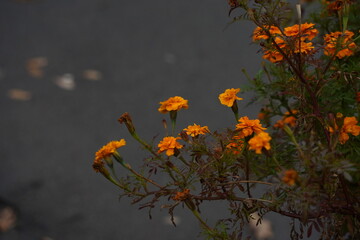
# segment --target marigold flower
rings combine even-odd
[[[292,169],[288,170],[287,169],[284,173],[284,175],[282,179],[282,181],[286,184],[290,186],[293,186],[297,180],[298,179],[298,175],[297,171],[296,171]]]
[[[240,140],[233,139],[233,141],[232,141],[226,145],[226,150],[227,148],[228,152],[230,152],[235,155],[240,154],[242,150],[244,147],[244,141]]]
[[[327,1],[328,6],[327,7],[329,12],[337,12],[341,10],[342,8],[343,10],[344,5],[347,4],[351,4],[351,0],[337,0],[333,2],[329,2]]]
[[[239,131],[239,137],[242,138],[252,135],[254,133],[258,134],[267,129],[261,126],[260,120],[256,119],[255,120],[251,120],[246,116],[239,118],[239,124],[236,125],[236,130]]]
[[[262,153],[262,149],[265,148],[266,150],[270,150],[270,143],[271,138],[268,133],[264,132],[261,132],[259,133],[249,140],[248,145],[249,143],[249,149],[251,150],[255,150],[256,154],[260,154]]]
[[[183,191],[179,192],[177,192],[175,196],[174,196],[171,198],[175,201],[183,201],[187,199],[189,197],[190,191],[189,189],[184,189]]]
[[[344,123],[342,127],[343,131],[347,133],[351,133],[352,135],[357,136],[360,134],[360,126],[357,125],[358,121],[357,121],[356,117],[345,117],[344,119]]]
[[[158,111],[162,113],[166,113],[172,111],[177,111],[181,109],[188,109],[188,100],[186,100],[183,98],[179,96],[174,96],[176,97],[171,97],[167,100],[163,102],[160,102],[161,105]]]
[[[170,156],[174,155],[174,151],[175,149],[179,149],[183,148],[183,145],[179,144],[177,141],[177,140],[182,138],[178,137],[173,137],[169,136],[171,137],[164,137],[162,141],[158,144],[159,149],[158,152],[159,153],[166,151],[166,155],[169,156]]]
[[[312,23],[303,23],[305,24],[301,24],[300,30],[298,24],[285,28],[284,31],[285,36],[290,37],[299,37],[299,29],[300,31],[301,36],[301,40],[305,40],[306,39],[311,40],[316,37],[317,33],[318,35],[318,30],[313,28],[316,25]]]
[[[282,54],[279,52],[275,50],[268,50],[267,52],[266,50],[262,58],[267,60],[273,63],[281,62],[284,58]]]
[[[297,114],[299,112],[296,110],[292,110],[291,113],[290,112],[286,112],[281,120],[278,120],[274,126],[276,128],[283,128],[285,124],[289,125],[291,127],[295,127],[296,125],[296,120],[297,119],[292,115]]]
[[[229,107],[231,107],[233,106],[235,101],[238,100],[242,100],[244,99],[236,96],[236,95],[239,91],[240,93],[240,88],[234,89],[236,88],[232,88],[230,89],[226,89],[225,92],[220,94],[219,97],[218,97],[221,103],[221,104],[225,105]]]
[[[294,53],[300,53],[298,52],[302,53],[307,54],[311,53],[314,48],[313,44],[311,43],[313,42],[308,42],[302,41],[301,40],[300,45],[299,47],[299,42],[297,41],[295,41],[295,48]],[[300,51],[299,49],[300,46]]]
[[[330,56],[334,55],[336,52],[336,56],[340,59],[344,58],[344,57],[353,55],[355,50],[357,46],[352,40],[354,33],[350,31],[346,30],[344,33],[340,32],[339,31],[324,35],[324,40],[325,44],[324,53],[325,55]]]
[[[108,143],[99,150],[96,152],[95,156],[95,160],[98,161],[107,157],[109,157],[119,148],[126,145],[126,141],[123,139],[119,140],[121,141],[112,141]]]
[[[116,150],[116,149],[126,145],[126,141],[123,139],[119,140],[121,141],[112,141],[108,143],[100,149],[95,153],[95,159],[93,165],[92,165],[94,170],[97,172],[101,172],[104,168],[104,162],[102,161],[104,158],[111,157],[112,155]]]
[[[258,28],[257,26],[253,32],[253,38],[252,36],[253,41],[257,41],[263,39],[268,39],[269,37],[264,30],[264,29],[258,26]],[[281,32],[279,28],[275,26],[264,26],[265,29],[268,29],[270,34],[272,35],[281,34]]]
[[[183,129],[186,133],[186,134],[191,136],[193,137],[197,136],[201,134],[201,135],[205,135],[205,134],[210,132],[207,126],[205,126],[201,127],[201,126],[194,123],[194,125],[189,125],[187,128]]]
[[[350,139],[349,134],[351,134],[355,136],[358,136],[360,133],[360,126],[357,125],[358,121],[356,118],[357,117],[345,117],[344,120],[343,124],[340,130],[339,137],[339,142],[342,144],[346,144],[344,143]],[[334,133],[334,129],[332,127],[328,127],[328,129],[330,133]],[[338,127],[335,123],[335,129],[338,130]]]

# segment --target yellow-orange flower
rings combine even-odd
[[[116,149],[126,145],[126,141],[123,139],[119,140],[121,141],[112,141],[108,143],[99,150],[96,152],[95,157],[96,160],[100,160],[105,158],[106,157],[110,157],[116,150]]]
[[[355,50],[357,46],[353,41],[352,38],[354,35],[354,33],[350,31],[346,30],[344,33],[340,32],[333,32],[324,36],[324,40],[325,44],[324,53],[326,55],[331,56],[335,54],[340,59],[344,58],[344,57],[353,55]]]
[[[311,40],[316,37],[317,33],[318,35],[318,30],[313,28],[316,25],[312,23],[303,23],[305,24],[301,24],[301,29],[300,29],[298,24],[285,28],[284,31],[285,36],[290,37],[299,37],[299,29],[300,31],[301,36],[301,40],[305,40],[306,39]]]
[[[243,116],[245,117],[241,117],[238,121],[240,122],[236,125],[236,130],[239,131],[239,137],[242,138],[252,135],[254,133],[258,134],[267,129],[261,126],[260,120],[256,119],[254,120],[250,120],[247,116]]]
[[[231,142],[226,145],[226,150],[227,148],[228,152],[230,152],[235,155],[240,154],[244,146],[244,142],[241,140],[239,140],[233,139]]]
[[[281,62],[284,58],[282,54],[279,52],[275,50],[268,50],[267,52],[266,50],[262,58],[267,60],[273,63]]]
[[[175,196],[172,197],[173,200],[178,201],[183,201],[187,199],[189,197],[190,191],[189,189],[184,189],[183,191],[179,192],[177,192]]]
[[[201,134],[201,135],[205,135],[205,134],[210,132],[207,126],[205,126],[201,127],[201,126],[194,123],[194,125],[189,125],[187,128],[183,129],[186,133],[186,134],[191,136],[194,137]]]
[[[264,132],[261,132],[259,133],[249,140],[248,145],[249,143],[249,149],[251,150],[255,150],[256,154],[260,154],[262,153],[262,149],[265,148],[266,150],[270,150],[270,143],[271,138],[268,133]]]
[[[357,126],[358,120],[357,121],[356,117],[346,117],[345,116],[344,121],[339,133],[339,142],[342,144],[349,140],[349,134],[351,134],[355,136],[358,136],[360,133],[360,127],[358,124]],[[333,133],[334,131],[335,130],[331,127],[328,128],[328,129],[330,133]],[[335,123],[335,129],[338,130],[338,127]]]
[[[162,141],[158,144],[158,149],[159,147],[158,153],[160,153],[166,151],[166,155],[169,156],[170,156],[174,155],[174,151],[175,149],[179,149],[183,148],[183,145],[179,144],[177,141],[177,140],[182,138],[178,137],[173,137],[169,136],[171,137],[164,137]]]
[[[258,27],[257,26],[253,32],[253,38],[252,36],[253,41],[257,41],[263,39],[268,39],[269,37],[263,29],[264,28]],[[275,26],[264,26],[265,29],[268,29],[270,34],[272,35],[281,34],[281,32],[279,28]]]
[[[282,179],[282,181],[286,184],[290,186],[293,186],[296,182],[298,178],[298,174],[297,171],[296,171],[292,169],[288,170],[287,169],[284,173],[284,175]]]
[[[240,88],[235,89],[233,88],[229,89],[226,89],[225,92],[220,94],[219,97],[218,97],[221,103],[221,104],[225,105],[229,107],[232,107],[235,101],[238,100],[242,100],[244,99],[236,96],[236,95],[239,91],[240,93]]]
[[[274,126],[276,128],[283,128],[285,124],[290,125],[288,126],[292,127],[296,126],[296,119],[293,115],[297,114],[299,112],[296,110],[291,110],[292,114],[289,113],[291,112],[286,112],[281,120],[278,120]]]
[[[93,169],[97,172],[101,171],[102,167],[103,169],[104,162],[101,160],[107,157],[111,157],[114,152],[119,148],[126,145],[126,141],[123,139],[119,140],[121,141],[112,141],[108,143],[100,149],[95,153],[95,159],[93,165]]]
[[[297,41],[295,41],[295,48],[294,53],[298,53],[300,52],[306,54],[307,54],[311,53],[314,48],[313,44],[311,43],[313,42],[308,42],[302,41],[301,40],[300,45],[299,47],[299,42]],[[300,46],[300,51],[299,49]]]
[[[349,135],[347,134],[353,134],[351,135],[358,136],[360,133],[360,126],[357,125],[358,121],[357,121],[356,117],[345,117],[344,119],[344,123],[340,132],[339,140],[341,144],[343,144],[349,139]]]
[[[188,100],[186,100],[183,98],[179,96],[174,96],[176,97],[172,97],[167,100],[163,102],[160,102],[161,105],[158,111],[162,113],[166,113],[172,111],[177,111],[181,109],[188,109]]]

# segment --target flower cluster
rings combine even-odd
[[[253,36],[253,41],[267,40],[271,38],[270,44],[268,43],[264,49],[264,53],[263,58],[268,60],[274,63],[282,61],[284,58],[284,54],[300,53],[305,54],[309,54],[313,52],[314,47],[311,41],[318,34],[318,30],[314,28],[315,24],[311,23],[306,23],[299,25],[298,24],[285,28],[282,32],[278,27],[274,26],[268,26],[258,27],[254,29]]]
[[[337,31],[338,32],[333,32],[324,36],[324,40],[325,44],[324,53],[326,55],[331,56],[335,55],[337,58],[341,59],[347,56],[350,56],[354,54],[354,50],[358,47],[357,46],[353,41],[352,39],[354,35],[354,33],[350,31],[346,30],[344,33]]]
[[[140,137],[129,114],[125,112],[118,121],[125,125],[132,136],[148,154],[143,163],[133,168],[120,155],[116,150],[127,143],[123,140],[110,142],[96,152],[93,168],[122,190],[122,195],[132,198],[133,203],[141,203],[141,208],[167,207],[173,220],[174,209],[180,206],[188,208],[202,226],[207,239],[232,239],[242,235],[250,213],[259,212],[259,216],[272,212],[293,219],[291,237],[297,238],[306,232],[309,239],[314,228],[322,237],[335,236],[342,239],[360,239],[360,190],[358,184],[360,174],[358,161],[360,150],[360,126],[358,121],[360,105],[359,64],[360,57],[356,43],[360,38],[358,32],[360,2],[349,0],[321,1],[322,10],[313,15],[310,21],[302,20],[300,4],[296,5],[300,24],[283,27],[285,13],[290,8],[285,1],[252,1],[226,0],[230,6],[229,15],[237,15],[233,20],[248,18],[258,26],[253,32],[252,40],[260,45],[264,53],[263,58],[270,61],[263,64],[261,70],[253,77],[243,71],[251,83],[247,88],[255,92],[255,96],[249,101],[262,104],[258,118],[252,119],[239,112],[240,88],[230,88],[218,95],[219,102],[232,110],[235,122],[225,129],[210,132],[209,127],[196,124],[180,126],[176,125],[179,110],[189,108],[188,101],[178,95],[160,102],[159,113],[169,114],[172,129],[168,128],[167,120],[163,120],[164,132],[158,140],[146,141]],[[201,217],[208,211],[199,211],[207,200],[228,206],[230,218],[218,220],[215,225]],[[131,174],[118,177],[115,166],[118,164]],[[323,42],[321,38],[315,40],[320,32],[324,35]],[[349,5],[357,7],[351,10]]]
[[[236,131],[238,131],[238,135],[240,138],[244,138],[249,137],[255,134],[248,142],[250,151],[251,150],[256,150],[254,151],[258,154],[262,154],[262,149],[265,148],[266,150],[270,150],[270,143],[271,138],[268,133],[267,133],[263,131],[267,129],[263,127],[262,126],[259,119],[251,120],[246,116],[239,118],[239,122],[236,126]]]

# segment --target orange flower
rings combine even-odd
[[[190,195],[190,191],[189,189],[185,189],[181,192],[177,192],[175,196],[171,198],[175,201],[182,201],[186,200],[189,196]]]
[[[261,120],[265,119],[266,115],[267,114],[263,112],[259,112],[258,115],[258,119]]]
[[[236,125],[236,130],[240,131],[239,133],[239,137],[242,138],[252,135],[254,133],[258,134],[262,132],[267,129],[265,127],[264,129],[260,123],[260,120],[256,119],[255,120],[251,120],[246,116],[239,118],[239,124]]]
[[[164,137],[162,141],[158,144],[159,149],[158,152],[159,153],[166,151],[166,155],[169,156],[170,156],[174,155],[174,151],[175,149],[179,149],[183,148],[183,145],[179,144],[177,141],[178,139],[182,139],[179,137]]]
[[[241,140],[232,139],[234,140],[230,142],[230,143],[226,145],[226,149],[230,152],[235,155],[240,154],[244,146],[244,142]]]
[[[249,147],[250,150],[255,150],[256,154],[260,154],[262,153],[262,149],[265,148],[266,150],[270,150],[270,143],[271,138],[268,133],[264,132],[260,132],[260,133],[256,135],[252,138],[248,142],[250,146]]]
[[[345,4],[350,4],[353,2],[350,0],[337,0],[333,2],[331,2],[327,1],[328,6],[327,7],[329,12],[332,13],[330,12],[335,12],[335,13],[343,9]]]
[[[126,141],[123,139],[119,140],[121,141],[112,141],[108,143],[99,150],[96,152],[95,156],[95,160],[99,160],[103,159],[107,157],[110,157],[116,150],[116,149],[126,145]]]
[[[297,180],[298,179],[298,175],[297,171],[296,171],[292,169],[288,170],[287,169],[284,173],[284,175],[282,179],[282,181],[286,184],[290,186],[293,186]]]
[[[336,56],[340,59],[344,58],[344,57],[353,55],[355,49],[356,49],[357,45],[352,41],[352,37],[354,36],[354,33],[350,31],[346,30],[344,33],[340,32],[335,32],[328,34],[325,35],[324,38],[325,43],[324,54],[328,56],[333,56],[336,52]]]
[[[307,54],[311,53],[314,48],[313,44],[311,43],[313,42],[309,42],[301,41],[300,44],[300,51],[299,48],[299,42],[297,41],[295,41],[295,48],[294,53],[298,53],[300,52],[306,54]]]
[[[285,36],[290,37],[299,37],[299,29],[300,31],[301,36],[301,40],[305,40],[306,39],[311,40],[316,37],[317,33],[318,35],[318,30],[313,28],[316,25],[312,23],[303,23],[305,24],[301,24],[301,29],[300,29],[298,24],[285,28],[284,31]]]
[[[299,111],[295,110],[290,111],[292,112],[293,116],[292,114],[291,116],[290,112],[286,112],[281,120],[278,120],[276,124],[273,126],[276,128],[283,128],[285,124],[289,125],[291,127],[295,127],[296,125],[296,119],[293,115],[294,115],[298,113],[298,112]]]
[[[263,39],[268,39],[269,37],[263,29],[264,28],[258,27],[257,26],[253,32],[253,38],[252,36],[253,41],[257,41]],[[268,29],[270,34],[272,35],[281,34],[281,32],[279,28],[275,26],[264,26],[265,29]]]
[[[357,125],[358,121],[357,121],[356,117],[345,117],[344,120],[342,127],[340,130],[339,137],[339,141],[341,144],[345,144],[345,142],[349,140],[349,135],[347,134],[353,134],[351,135],[358,136],[360,133],[360,126]],[[334,133],[334,129],[331,127],[328,128],[328,129],[330,133]],[[338,130],[338,127],[335,123],[335,129]],[[338,112],[337,116],[339,114]]]
[[[162,113],[166,113],[172,111],[177,111],[181,109],[188,109],[188,100],[186,100],[179,96],[174,96],[176,97],[172,97],[167,100],[163,102],[160,102],[161,105],[158,111]]]
[[[210,132],[207,126],[201,127],[201,126],[194,123],[194,125],[190,125],[186,128],[183,130],[186,131],[186,134],[191,136],[194,137],[201,134],[201,135],[205,135],[206,133]]]
[[[266,59],[270,61],[271,62],[276,63],[281,61],[285,58],[283,56],[277,49],[272,42],[271,47],[272,48],[264,51],[263,59]],[[277,46],[282,49],[286,47],[287,46],[285,41],[284,39],[280,37],[276,37],[274,40]]]
[[[282,61],[284,59],[283,55],[279,52],[275,50],[268,50],[267,52],[266,50],[262,58],[267,60],[273,63],[276,63]]]
[[[218,97],[221,103],[221,104],[225,105],[229,107],[232,107],[235,101],[238,100],[242,100],[244,99],[236,96],[236,95],[239,91],[240,93],[240,88],[235,89],[233,88],[229,89],[226,89],[225,92],[220,94],[219,97]]]
[[[360,133],[360,126],[357,125],[358,121],[357,121],[356,117],[345,117],[344,119],[344,123],[340,132],[340,136],[339,139],[341,144],[344,144],[349,138],[348,134],[353,134],[351,135],[358,136]]]
[[[95,153],[95,159],[93,165],[93,169],[97,172],[101,171],[102,168],[103,170],[104,162],[101,160],[107,157],[111,157],[113,153],[115,153],[117,148],[119,148],[126,145],[126,141],[123,139],[119,140],[121,141],[112,141],[108,143]]]

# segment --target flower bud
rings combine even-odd
[[[135,128],[133,124],[132,120],[129,114],[127,112],[122,115],[121,116],[118,120],[120,124],[125,123],[126,126],[131,135],[134,135],[135,133]]]

